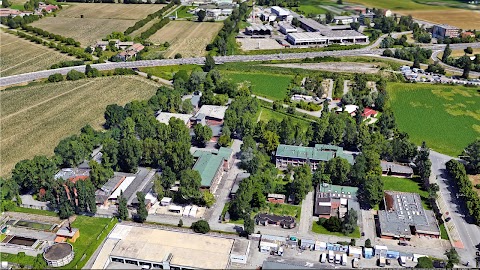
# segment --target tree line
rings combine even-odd
[[[139,29],[145,25],[153,19],[162,17],[164,12],[165,12],[174,6],[174,5],[179,4],[178,1],[173,1],[171,2],[161,9],[155,12],[150,14],[145,18],[136,22],[134,25],[128,28],[124,31],[124,35],[129,35],[135,31]]]

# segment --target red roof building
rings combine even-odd
[[[378,113],[378,112],[372,109],[367,107],[368,108],[365,108],[362,114],[362,117],[366,119],[373,117],[376,117]]]
[[[462,38],[475,37],[475,34],[471,32],[467,32],[469,31],[461,33],[461,36]]]

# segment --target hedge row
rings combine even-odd
[[[166,17],[160,21],[156,23],[151,27],[145,31],[146,32],[141,33],[140,38],[144,40],[148,38],[155,33],[164,26],[170,22],[170,19]]]
[[[466,172],[464,165],[457,161],[453,159],[446,163],[446,168],[457,184],[459,189],[459,193],[463,195],[466,205],[470,215],[474,218],[477,225],[480,225],[480,198],[476,192],[473,188],[472,184]]]
[[[64,43],[68,45],[72,45],[76,47],[80,47],[80,42],[76,41],[72,38],[64,37],[60,35],[54,34],[39,28],[34,27],[27,25],[22,25],[21,28],[26,31],[35,33],[36,34],[43,36],[43,37],[53,39],[59,42]]]
[[[145,25],[152,20],[156,18],[158,18],[162,16],[164,12],[165,12],[169,9],[175,5],[173,1],[161,9],[151,14],[150,14],[145,18],[139,21],[138,21],[132,26],[128,28],[124,31],[124,35],[128,35],[139,29]]]

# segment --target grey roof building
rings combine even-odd
[[[386,175],[391,175],[409,177],[413,176],[413,170],[411,167],[402,165],[396,163],[384,161],[381,161],[381,163],[382,173]]]
[[[433,211],[423,209],[420,196],[416,193],[411,193],[391,191],[385,191],[384,196],[384,200],[385,210],[378,211],[380,230],[380,234],[382,238],[393,239],[399,239],[408,240],[415,236],[425,236],[435,238],[440,238],[440,231]]]

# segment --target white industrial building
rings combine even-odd
[[[159,112],[157,117],[155,118],[161,123],[163,123],[168,125],[171,118],[176,118],[182,120],[188,128],[190,125],[190,118],[193,116],[189,114],[169,113],[165,112]]]
[[[335,16],[333,20],[333,23],[340,24],[348,24],[359,21],[358,20],[358,16]]]
[[[364,44],[369,42],[368,37],[356,31],[352,30],[340,30],[338,31],[307,32],[299,33],[291,33],[287,35],[287,40],[290,44],[295,45],[322,45],[339,44],[343,45],[358,44]]]
[[[233,247],[230,255],[230,259],[232,263],[237,263],[246,264],[249,254],[250,246],[251,242],[249,240],[243,239],[236,239],[233,245]]]
[[[284,24],[279,24],[279,28],[280,32],[286,35],[290,33],[295,33],[299,31],[295,28],[295,27],[288,23],[282,23]]]
[[[275,6],[271,7],[271,13],[275,15],[279,20],[284,21],[291,22],[293,18],[293,16],[290,11],[285,9],[278,6]]]

